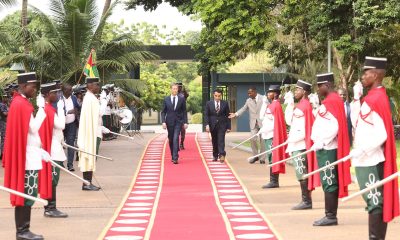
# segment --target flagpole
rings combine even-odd
[[[84,70],[87,63],[89,59],[92,55],[93,50],[94,51],[93,47],[90,52],[89,56],[86,61],[82,71],[79,79],[77,83],[75,84],[79,84],[81,80],[84,73]]]

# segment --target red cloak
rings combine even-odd
[[[394,131],[390,109],[389,100],[384,87],[376,88],[370,90],[364,100],[368,105],[372,111],[376,112],[382,119],[384,123],[387,134],[387,139],[383,146],[384,148],[385,161],[384,164],[384,173],[383,177],[385,178],[397,172],[396,157],[397,159],[395,140],[394,135]],[[395,217],[399,216],[399,196],[398,183],[397,178],[392,181],[387,183],[383,187],[383,219],[385,222],[389,222]]]
[[[296,108],[297,108],[303,112],[305,120],[305,138],[306,150],[310,149],[313,145],[313,141],[311,140],[311,136],[312,128],[314,121],[315,118],[312,111],[313,109],[308,99],[303,99],[297,104]],[[315,151],[313,151],[307,154],[308,170],[310,172],[314,169],[318,169],[318,164]],[[320,176],[317,174],[313,174],[315,175],[310,176],[308,180],[308,189],[313,191],[316,187],[320,186]]]
[[[336,119],[338,123],[338,132],[337,139],[338,143],[337,154],[337,158],[338,160],[349,155],[350,149],[350,143],[349,139],[347,123],[347,119],[345,114],[344,103],[342,99],[336,92],[331,92],[322,103],[326,107],[327,111],[331,113]],[[348,193],[348,185],[351,184],[351,179],[350,170],[351,164],[350,160],[338,164],[338,166],[339,198],[347,197]]]
[[[3,156],[4,178],[4,186],[19,192],[24,193],[26,154],[27,139],[28,135],[30,119],[34,109],[32,105],[27,98],[23,97],[19,93],[15,93],[9,109],[7,120],[6,133]],[[24,206],[24,198],[11,194],[10,199],[12,206]]]
[[[274,129],[272,147],[275,147],[283,143],[287,140],[287,133],[286,126],[284,118],[284,114],[280,103],[277,99],[267,106],[270,110],[274,118]],[[272,162],[274,163],[289,157],[286,151],[287,145],[279,148],[273,151],[272,158]],[[285,173],[285,163],[281,163],[283,164],[276,165],[272,167],[272,173]]]
[[[39,134],[41,139],[42,145],[42,149],[46,151],[51,155],[51,148],[53,132],[54,124],[54,116],[56,112],[54,108],[51,104],[47,103],[46,102],[44,110],[46,114],[46,117],[43,122],[39,130]],[[52,167],[51,163],[46,162],[42,160],[42,169],[39,173],[39,192],[41,197],[45,199],[52,199]]]

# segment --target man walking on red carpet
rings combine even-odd
[[[225,134],[231,131],[231,121],[228,117],[230,112],[228,102],[221,100],[222,96],[222,91],[219,89],[214,90],[214,91],[214,100],[208,101],[205,107],[205,117],[206,131],[211,133],[213,149],[213,161],[217,161],[219,157],[219,159],[222,164],[225,160],[226,153],[225,150]]]
[[[174,164],[178,164],[178,160],[179,156],[178,154],[179,148],[179,135],[183,125],[186,130],[188,125],[186,106],[186,102],[184,97],[178,96],[178,91],[179,87],[178,84],[171,84],[171,95],[166,97],[165,97],[161,114],[163,124],[163,128],[168,130],[168,134],[169,144],[172,157],[172,161]]]

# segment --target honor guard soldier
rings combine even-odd
[[[36,197],[38,194],[38,176],[39,172],[42,168],[42,159],[46,160],[50,160],[50,155],[41,148],[41,142],[39,134],[39,129],[46,116],[44,109],[45,102],[40,93],[36,100],[38,110],[35,117],[33,116],[34,109],[29,99],[35,96],[38,83],[35,72],[18,74],[18,83],[19,85],[18,92],[14,93],[12,102],[9,110],[3,159],[4,169],[4,186],[23,193]],[[40,235],[35,234],[30,231],[31,208],[34,203],[33,201],[24,199],[15,195],[10,195],[11,205],[15,207],[16,239],[21,239],[40,240],[44,238]]]
[[[313,144],[311,137],[312,126],[314,121],[313,109],[308,97],[311,92],[312,84],[309,83],[302,80],[298,80],[296,86],[294,97],[299,102],[295,107],[293,98],[286,100],[289,101],[285,111],[285,117],[286,123],[290,126],[290,130],[288,138],[288,146],[286,152],[291,154],[293,156],[300,154],[306,150],[311,148]],[[314,175],[304,181],[303,176],[308,173],[310,169],[316,168],[317,164],[316,156],[314,151],[313,151],[305,155],[300,156],[294,159],[296,176],[300,184],[302,199],[300,203],[292,208],[294,210],[312,209],[312,204],[311,191],[320,185],[320,180],[318,175]]]
[[[39,131],[43,149],[51,154],[51,159],[63,167],[63,161],[66,161],[66,156],[62,146],[62,142],[64,138],[63,133],[63,129],[65,128],[64,101],[58,101],[58,95],[61,90],[61,86],[54,82],[53,83],[43,84],[41,86],[41,94],[43,94],[46,103],[44,108],[46,115],[46,117]],[[66,218],[68,215],[60,211],[56,207],[56,191],[60,176],[60,168],[51,165],[51,163],[43,163],[43,168],[40,172],[39,177],[39,191],[41,197],[48,200],[48,204],[45,208],[44,215],[45,217],[60,218]],[[57,111],[52,107],[56,103]]]
[[[386,89],[382,85],[387,62],[386,58],[365,57],[364,72],[362,78],[362,86],[369,90],[367,95],[361,103],[359,100],[353,101],[352,108],[353,119],[357,119],[355,123],[355,129],[354,148],[351,152],[352,158],[352,163],[355,167],[357,180],[361,190],[397,172],[396,157],[396,148],[389,99],[386,93]],[[381,240],[385,239],[387,224],[399,215],[399,200],[398,179],[396,178],[387,183],[382,187],[376,188],[364,194],[363,197],[367,205],[366,209],[369,215],[369,240]],[[360,92],[360,87],[356,85],[355,92]]]
[[[267,92],[267,99],[271,102],[265,109],[261,109],[260,114],[260,118],[263,121],[262,126],[263,126],[260,131],[265,142],[266,149],[267,151],[276,146],[283,144],[287,139],[287,134],[286,127],[283,110],[281,105],[279,101],[280,89],[280,85],[271,85]],[[285,163],[281,163],[283,164],[276,165],[270,168],[270,182],[267,184],[262,186],[262,188],[279,188],[279,174],[285,173]],[[268,153],[267,158],[270,164],[277,162],[284,159],[288,157],[286,153],[286,145],[282,147],[275,150],[271,153]]]
[[[321,98],[324,98],[316,116],[312,129],[311,139],[315,142],[312,149],[316,151],[319,169],[340,159],[349,155],[350,145],[347,127],[347,121],[345,113],[343,100],[334,90],[334,78],[333,73],[317,74],[318,94]],[[346,161],[335,166],[333,166],[320,173],[320,177],[325,197],[325,217],[314,222],[313,226],[329,226],[338,224],[337,215],[338,203],[338,199],[348,195],[348,190],[347,186],[351,183],[350,168],[350,161]]]

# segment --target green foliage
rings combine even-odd
[[[26,30],[22,32],[21,28],[17,25],[6,28],[6,32],[11,34],[9,40],[14,45],[7,49],[10,53],[0,58],[0,66],[8,66],[14,62],[23,62],[28,71],[36,71],[43,82],[55,79],[60,79],[74,83],[79,80],[85,63],[91,48],[95,48],[97,53],[97,64],[101,77],[107,79],[114,73],[126,72],[133,68],[135,64],[151,59],[156,59],[155,55],[143,49],[140,42],[137,41],[129,35],[119,35],[115,36],[111,39],[105,40],[103,36],[104,25],[112,10],[119,1],[114,2],[104,16],[100,20],[100,15],[96,5],[95,0],[68,0],[64,1],[50,0],[50,14],[48,15],[35,8],[31,15],[31,19],[33,19]],[[23,52],[23,46],[27,46],[29,53]],[[40,26],[32,25],[36,21],[40,22]],[[10,21],[16,21],[11,16]],[[28,33],[28,38],[24,37]],[[10,25],[10,22],[4,25]]]
[[[328,39],[332,40],[333,46],[338,50],[335,55],[335,59],[341,80],[347,85],[347,81],[352,80],[357,80],[360,76],[361,72],[357,70],[363,62],[366,55],[378,56],[387,50],[392,49],[387,43],[380,42],[374,38],[374,33],[378,32],[394,23],[398,23],[400,15],[400,6],[397,0],[318,0],[314,1],[298,0],[286,0],[281,6],[281,10],[278,19],[281,33],[293,39],[297,39],[305,44],[289,43],[278,38],[269,45],[269,49],[276,58],[278,64],[287,62],[304,64],[306,59],[318,62],[324,61],[326,54],[326,46]],[[388,73],[394,73],[391,69]]]
[[[222,0],[193,0],[193,11],[198,14],[205,26],[201,33],[200,42],[194,46],[199,51],[198,58],[202,61],[202,70],[211,69],[215,70],[219,64],[228,62],[233,64],[237,59],[242,59],[250,52],[255,52],[263,48],[268,40],[274,33],[274,17],[271,13],[275,8],[278,1],[272,0],[248,1]]]
[[[170,94],[170,85],[172,82],[170,78],[169,80],[158,78],[160,77],[155,74],[147,72],[141,73],[141,81],[147,86],[141,93],[141,100],[143,101],[145,110],[150,109],[159,111],[161,110],[164,97]]]
[[[191,122],[189,123],[194,124],[201,124],[202,122],[202,113],[197,113],[191,116]]]
[[[163,2],[163,0],[127,0],[125,4],[127,9],[136,9],[137,6],[143,6],[146,11],[151,10],[151,11],[155,10],[158,6],[159,5]],[[191,0],[164,0],[164,3],[165,2],[169,3],[171,6],[176,7],[182,7],[186,5],[190,6],[191,4]]]
[[[202,109],[201,105],[202,101],[202,92],[201,77],[197,77],[194,81],[191,81],[187,87],[184,88],[189,92],[189,96],[187,100],[187,111],[193,113],[201,113]]]

